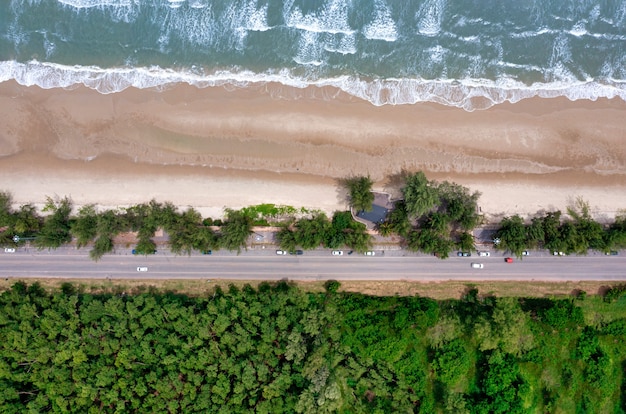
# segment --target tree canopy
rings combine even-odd
[[[18,282],[0,296],[0,404],[3,413],[44,412],[224,412],[305,413],[363,412],[466,413],[623,412],[625,408],[626,315],[620,302],[626,289],[617,285],[606,302],[591,294],[581,301],[570,298],[497,298],[471,289],[459,300],[436,301],[421,297],[379,297],[343,292],[338,281],[327,281],[325,293],[305,292],[285,282],[210,289],[207,294],[193,297],[141,287],[129,292],[120,287],[94,294],[66,282],[59,291],[47,292],[41,285]]]

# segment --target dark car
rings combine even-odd
[[[133,255],[135,255],[139,254],[136,249],[133,249],[132,252]],[[157,250],[155,250],[150,254],[156,254],[157,252]]]
[[[611,252],[607,252],[606,255],[610,255],[615,256],[619,254],[618,251],[609,251]]]
[[[206,250],[202,251],[202,254],[205,255],[212,255],[212,250]]]
[[[303,255],[303,250],[297,250],[293,251],[290,251],[289,254],[294,255]]]
[[[463,252],[459,251],[457,254],[457,256],[462,257],[470,257],[471,255],[471,253],[469,252]]]

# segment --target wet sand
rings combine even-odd
[[[336,180],[352,175],[369,174],[376,182],[376,188],[397,192],[395,176],[402,171],[424,170],[430,179],[454,181],[482,193],[479,203],[482,212],[493,218],[516,213],[530,215],[542,210],[565,209],[578,195],[589,201],[596,218],[612,218],[619,209],[626,208],[626,102],[616,100],[572,101],[565,99],[532,99],[471,113],[434,104],[377,107],[331,90],[288,90],[275,84],[228,91],[223,88],[198,89],[184,84],[164,90],[129,90],[105,96],[83,87],[72,90],[46,90],[4,82],[0,84],[0,190],[10,190],[16,203],[43,203],[46,196],[70,196],[76,205],[95,203],[104,207],[124,206],[153,199],[197,208],[205,215],[220,216],[224,207],[237,207],[268,202],[330,211],[346,208],[345,195]]]

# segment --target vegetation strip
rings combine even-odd
[[[372,247],[372,238],[365,225],[354,220],[350,211],[335,212],[331,219],[322,212],[268,204],[247,207],[240,210],[225,209],[225,220],[204,218],[193,207],[181,212],[171,203],[149,202],[114,211],[98,212],[95,205],[84,206],[72,217],[72,201],[66,197],[58,200],[48,199],[43,211],[47,216],[40,216],[33,205],[26,204],[13,211],[10,193],[0,192],[0,245],[13,247],[30,240],[38,248],[55,248],[75,240],[77,247],[93,246],[89,254],[95,261],[115,249],[114,238],[122,232],[136,232],[138,240],[134,250],[138,254],[153,254],[157,248],[154,238],[156,230],[162,229],[167,233],[170,250],[176,254],[189,254],[193,251],[207,252],[221,248],[239,252],[246,248],[253,226],[280,226],[277,238],[280,248],[288,252],[319,248],[338,249],[344,247],[363,253]],[[454,183],[429,181],[422,172],[403,174],[402,200],[398,200],[384,221],[376,224],[380,236],[399,235],[403,248],[435,255],[445,260],[455,248],[467,253],[476,249],[472,232],[483,220],[477,204],[480,194]],[[558,211],[544,213],[527,223],[518,215],[503,218],[495,235],[494,247],[521,257],[526,249],[547,249],[558,254],[585,254],[591,249],[610,253],[626,247],[626,214],[618,215],[612,224],[604,225],[592,220],[589,203],[577,198],[576,204],[567,209],[567,217]],[[371,210],[373,201],[372,180],[368,177],[351,177],[340,182],[348,191],[350,205],[355,212]]]

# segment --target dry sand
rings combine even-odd
[[[16,203],[43,202],[46,196],[70,196],[76,205],[94,203],[106,207],[124,206],[154,199],[197,208],[205,215],[220,216],[224,207],[238,207],[266,202],[333,211],[346,208],[345,195],[336,180],[352,175],[368,174],[377,181],[376,188],[397,191],[393,176],[403,171],[423,170],[430,179],[454,181],[482,193],[479,203],[483,212],[494,218],[504,214],[530,215],[542,210],[565,209],[577,195],[589,201],[596,217],[612,219],[618,210],[626,207],[626,102],[613,100],[571,102],[565,99],[532,99],[472,113],[433,104],[376,107],[330,90],[290,90],[273,84],[229,91],[222,88],[199,89],[182,84],[163,91],[130,89],[117,94],[103,95],[83,87],[72,90],[46,90],[4,82],[0,84],[0,190],[10,190]],[[335,97],[331,99],[314,98],[310,95]]]

